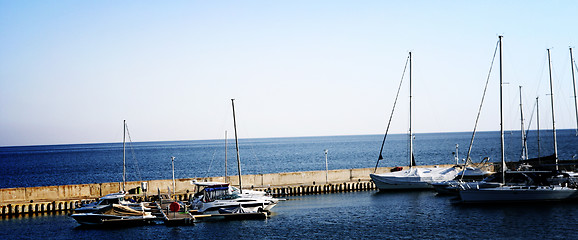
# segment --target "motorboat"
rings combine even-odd
[[[77,213],[70,215],[73,218],[80,224],[85,225],[109,225],[118,226],[133,225],[148,224],[157,218],[150,213],[151,212],[139,211],[134,209],[120,204],[110,204],[105,207],[103,207],[93,212],[89,212]]]
[[[239,149],[236,123],[234,99],[231,99],[232,105],[237,157],[237,162],[239,182],[239,188],[233,187],[229,183],[217,182],[198,182],[194,180],[190,183],[197,186],[198,191],[189,202],[192,210],[204,214],[220,214],[218,210],[225,211],[237,208],[242,209],[245,211],[258,213],[270,211],[281,199],[274,198],[269,194],[265,192],[242,189],[242,179]]]
[[[129,201],[125,200],[126,193],[125,189],[126,181],[126,159],[125,148],[126,138],[128,127],[125,120],[123,123],[124,130],[123,137],[123,175],[122,190],[116,193],[108,194],[100,198],[95,202],[87,204],[75,209],[75,213],[89,213],[98,211],[108,207],[112,204],[117,204],[129,207],[134,209],[138,211],[150,211],[151,209],[145,206],[144,203],[136,203]]]
[[[75,209],[75,213],[88,213],[95,212],[108,207],[112,204],[117,204],[126,206],[134,209],[138,211],[149,211],[150,209],[145,206],[144,203],[134,203],[126,200],[123,198],[127,195],[121,191],[117,193],[112,193],[99,198],[99,200]]]
[[[221,211],[234,208],[241,207],[246,211],[253,212],[266,212],[271,210],[280,200],[275,198],[264,192],[244,189],[242,191],[237,188],[232,186],[228,183],[216,182],[202,182],[192,181],[192,183],[200,189],[190,201],[191,209],[204,214],[219,213],[219,209]]]

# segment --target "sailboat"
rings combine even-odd
[[[419,168],[413,167],[416,165],[413,153],[413,138],[411,126],[412,121],[411,118],[412,89],[411,66],[412,68],[411,60],[412,54],[409,52],[409,95],[409,143],[409,169],[398,171],[378,174],[374,173],[370,174],[370,177],[379,190],[387,190],[420,189],[429,189],[433,188],[430,183],[434,182],[452,180],[458,175],[459,171],[456,167],[444,168]],[[380,151],[378,162],[383,158]],[[387,130],[382,145],[382,151],[383,149],[383,144],[387,135]],[[391,122],[391,115],[390,117],[390,124]]]
[[[506,173],[509,172],[506,168],[504,149],[503,109],[502,104],[502,36],[499,36],[500,54],[500,122],[501,127],[500,132],[501,138],[502,182],[500,186],[491,188],[475,187],[462,190],[459,193],[462,203],[509,202],[549,201],[558,201],[578,198],[578,190],[575,183],[569,182],[561,184],[551,184],[548,180],[559,175],[557,171],[543,172],[535,171],[517,172],[529,177],[531,173],[535,178],[529,178],[527,184],[523,185],[516,185],[506,182]],[[552,116],[554,143],[554,152],[556,167],[558,163],[555,122],[554,119],[554,103],[551,72],[550,53],[548,48],[548,53],[550,73],[550,92],[552,108]]]
[[[194,180],[190,182],[197,186],[199,190],[190,201],[192,208],[200,213],[207,214],[231,213],[238,214],[269,212],[281,199],[274,198],[265,192],[242,189],[242,184],[240,160],[236,123],[234,99],[231,99],[232,103],[236,147],[239,184],[239,188],[233,187],[229,183],[215,182],[198,182]]]

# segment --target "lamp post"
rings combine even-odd
[[[175,194],[175,180],[174,165],[174,161],[175,157],[173,157],[175,156],[171,157],[172,167],[172,175],[173,185],[173,189],[172,191],[174,197]]]
[[[328,164],[327,159],[328,151],[326,148],[324,151],[325,157],[326,173],[326,184],[328,184]]]

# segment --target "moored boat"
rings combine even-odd
[[[552,185],[544,186],[518,186],[506,185],[493,188],[465,189],[460,191],[460,197],[462,202],[471,203],[503,202],[522,202],[545,201],[557,201],[577,199],[578,197],[578,191],[574,188],[569,187]]]
[[[415,167],[407,170],[398,171],[389,173],[379,174],[370,174],[370,176],[377,188],[381,190],[406,189],[429,189],[433,188],[430,183],[451,180],[455,178],[460,170],[454,167],[448,168],[419,168]]]
[[[132,208],[136,210],[146,211],[151,209],[147,207],[142,203],[135,203],[125,200],[124,198],[127,194],[120,192],[118,193],[114,193],[103,196],[98,201],[82,206],[78,208],[74,209],[75,213],[88,213],[97,211],[108,207],[112,204],[117,204],[125,206]]]
[[[70,215],[73,218],[80,224],[85,225],[106,225],[123,226],[130,225],[149,224],[157,218],[150,213],[151,212],[139,211],[134,209],[127,206],[122,205],[118,204],[111,204],[93,212],[89,212],[77,213]]]
[[[420,168],[416,167],[413,151],[412,117],[412,100],[412,54],[409,52],[407,64],[409,62],[409,169],[405,170],[383,173],[374,173],[370,174],[370,177],[379,190],[388,190],[419,189],[431,189],[432,187],[430,183],[438,181],[445,181],[454,179],[459,172],[459,166],[457,166],[446,168]],[[391,121],[395,108],[403,80],[403,77],[402,77],[394,103],[385,135],[382,144],[378,160],[375,168],[383,158],[382,153],[385,142]]]
[[[198,186],[200,190],[198,191],[190,201],[191,208],[203,214],[220,213],[219,211],[224,211],[240,207],[249,212],[264,212],[269,211],[281,200],[272,197],[264,192],[249,190],[244,189],[242,192],[237,188],[231,186],[227,183],[213,182],[199,182],[193,181],[192,183]]]

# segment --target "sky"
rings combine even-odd
[[[472,131],[498,37],[503,34],[504,120],[505,129],[519,130],[520,126],[520,103],[519,86],[523,86],[522,101],[527,126],[535,101],[539,96],[540,128],[552,128],[550,105],[547,50],[551,48],[556,128],[576,128],[569,48],[578,46],[578,3],[574,1],[220,1],[24,1],[0,0],[0,146],[43,145],[116,142],[122,141],[123,119],[127,121],[132,141],[161,141],[222,139],[227,130],[229,139],[233,137],[231,99],[235,99],[235,107],[239,137],[248,138],[384,134],[408,54],[412,51],[412,130],[417,133]],[[482,131],[500,130],[498,62],[496,58],[478,127]],[[409,126],[409,100],[408,77],[406,73],[389,133],[407,133]],[[535,115],[530,128],[535,128]]]

